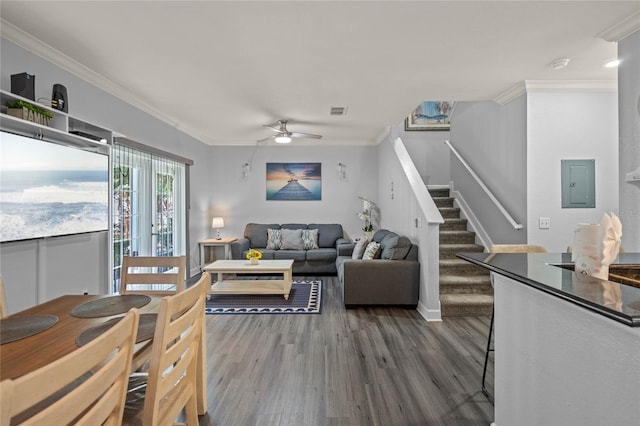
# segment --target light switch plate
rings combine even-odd
[[[550,227],[550,218],[542,217],[540,217],[539,220],[539,229],[549,229]]]

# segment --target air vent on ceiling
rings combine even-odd
[[[345,115],[347,111],[347,107],[331,107],[330,111],[330,115]]]

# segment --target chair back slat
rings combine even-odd
[[[139,318],[138,309],[131,309],[124,318],[92,341],[57,360],[35,371],[14,379],[7,379],[0,384],[2,404],[0,424],[7,425],[11,422],[26,425],[51,424],[75,424],[84,425],[107,424],[120,424],[123,414]]]
[[[203,273],[201,278],[195,285],[179,293],[162,299],[158,316],[154,338],[151,359],[149,366],[149,375],[143,412],[143,424],[153,425],[160,424],[171,424],[181,412],[185,411],[187,425],[198,425],[197,408],[197,363],[200,350],[204,317],[206,290],[211,278],[208,273]]]
[[[186,256],[164,257],[155,257],[125,256],[122,263],[120,289],[120,294],[137,294],[160,295],[168,295],[183,291],[185,287],[186,263]]]

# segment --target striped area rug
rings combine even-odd
[[[322,281],[318,280],[312,281],[293,281],[289,299],[286,301],[282,295],[210,295],[210,299],[206,301],[205,314],[317,314],[321,313],[322,303]]]

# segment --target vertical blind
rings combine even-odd
[[[113,292],[119,292],[122,256],[173,256],[188,255],[187,219],[188,167],[193,162],[128,140],[120,144],[117,139],[112,151],[112,180],[113,184],[112,229]]]

